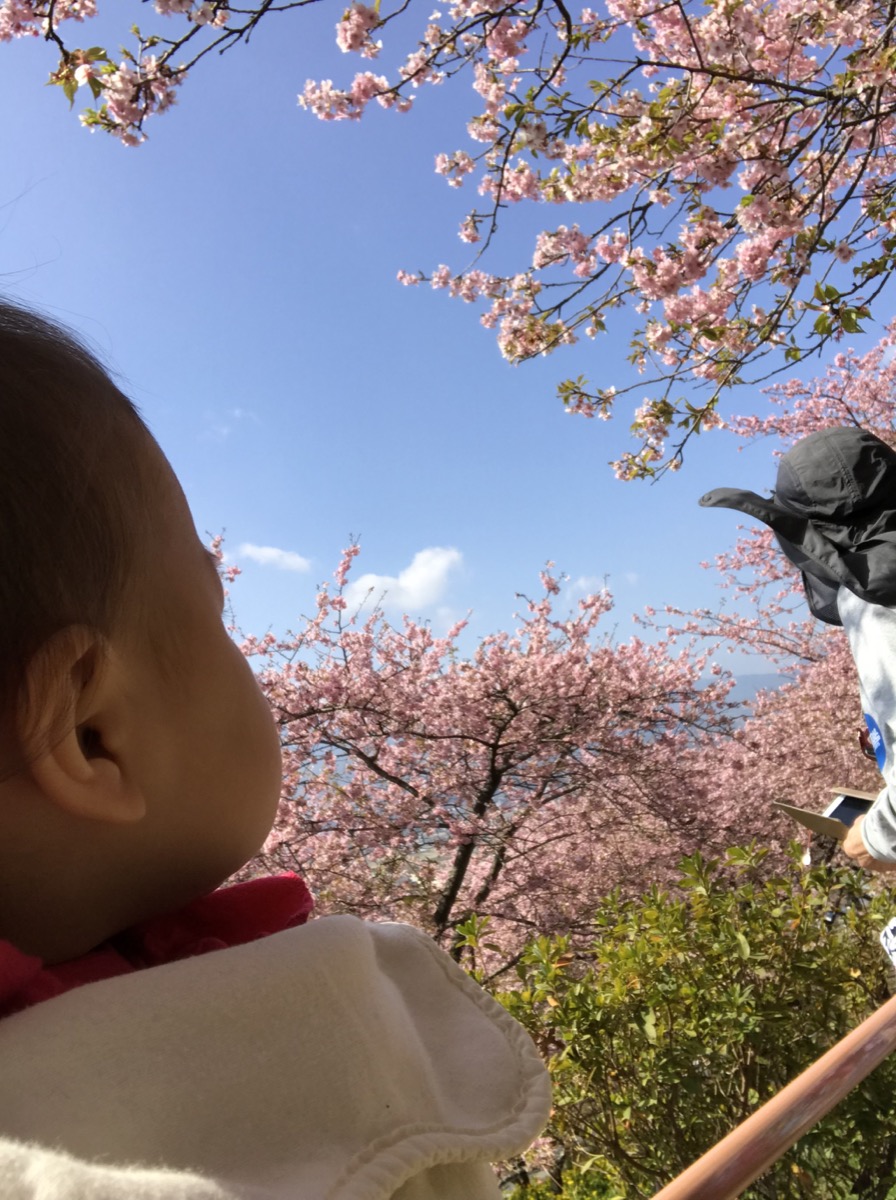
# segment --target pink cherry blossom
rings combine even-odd
[[[342,52],[358,52],[367,57],[375,57],[378,49],[370,38],[370,31],[379,25],[379,18],[375,9],[359,3],[354,3],[346,11],[345,15],[337,24],[336,42]]]

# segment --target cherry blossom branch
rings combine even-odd
[[[335,26],[339,49],[372,60],[380,57],[381,40],[410,34],[408,54],[390,77],[363,70],[345,87],[309,80],[298,100],[324,120],[360,119],[372,104],[405,113],[427,87],[468,76],[476,105],[468,129],[476,150],[437,155],[437,169],[455,187],[476,173],[483,200],[465,215],[460,238],[477,249],[467,268],[399,274],[405,285],[428,283],[482,309],[480,317],[509,361],[520,362],[608,332],[622,309],[633,307],[641,320],[632,338],[631,361],[640,379],[592,387],[584,377],[562,382],[558,392],[570,412],[607,419],[623,399],[643,391],[632,418],[633,445],[612,464],[621,478],[653,477],[679,466],[691,437],[724,424],[719,407],[735,387],[776,377],[808,356],[817,356],[863,328],[896,266],[896,16],[891,0],[830,6],[829,0],[668,0],[608,0],[604,8],[577,14],[556,0],[486,4],[462,0],[415,28],[420,9],[400,0],[392,6],[350,3]],[[104,48],[71,49],[62,31],[89,13],[77,0],[36,0],[25,8],[0,0],[0,39],[43,34],[60,53],[53,77],[71,103],[86,86],[97,106],[81,113],[82,121],[135,145],[144,139],[147,119],[172,107],[191,69],[250,40],[260,21],[307,7],[311,0],[227,7],[217,0],[154,0],[160,19],[178,24],[171,36],[137,33],[137,46],[115,62]],[[587,209],[590,235],[571,223],[542,230],[529,261],[504,276],[484,267],[513,205],[526,203]]]

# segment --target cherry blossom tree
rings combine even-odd
[[[732,830],[721,827],[710,803],[714,765],[699,749],[712,736],[731,729],[725,701],[729,682],[700,679],[706,663],[691,654],[635,641],[617,645],[597,628],[612,604],[605,592],[584,598],[570,617],[554,613],[560,582],[545,570],[541,599],[525,601],[516,631],[485,637],[468,658],[457,649],[463,621],[442,637],[408,618],[393,627],[381,611],[349,613],[343,593],[357,546],[346,551],[332,588],[321,588],[315,614],[299,634],[280,641],[248,639],[246,653],[263,656],[260,677],[280,725],[286,766],[281,813],[258,869],[296,869],[306,876],[323,909],[413,920],[463,956],[464,948],[486,944],[489,970],[505,968],[532,935],[549,931],[584,932],[597,900],[615,886],[639,892],[648,880],[664,880],[687,851],[727,845]]]
[[[769,374],[859,329],[892,272],[896,250],[896,203],[893,180],[895,17],[883,0],[622,0],[574,10],[561,0],[508,3],[454,0],[443,14],[405,3],[349,4],[336,24],[336,40],[345,53],[389,63],[382,74],[365,68],[343,83],[308,81],[298,99],[322,120],[358,119],[371,104],[406,112],[428,86],[467,77],[475,94],[466,148],[443,148],[435,168],[455,188],[475,177],[480,198],[461,223],[461,238],[478,249],[466,268],[400,273],[405,284],[428,283],[466,301],[483,303],[482,323],[495,330],[502,353],[514,363],[586,337],[600,339],[629,307],[642,318],[632,341],[632,361],[644,378],[594,387],[581,377],[564,381],[559,392],[572,411],[607,418],[622,393],[643,394],[632,425],[636,443],[615,465],[621,477],[648,475],[679,462],[688,437],[716,423],[719,398],[728,387]],[[82,122],[137,144],[149,117],[170,107],[190,70],[249,40],[258,23],[305,7],[316,0],[266,0],[238,8],[217,0],[154,0],[151,34],[135,29],[131,46],[116,57],[103,47],[77,48],[70,32],[96,14],[96,0],[1,0],[0,40],[39,34],[54,43],[60,57],[52,78],[72,101],[86,88],[95,104],[80,114]],[[527,201],[553,205],[558,217],[536,238],[532,258],[510,274],[490,274],[481,260],[513,205]]]
[[[315,615],[294,636],[246,640],[245,651],[261,658],[261,678],[281,727],[287,770],[279,821],[264,856],[251,869],[294,867],[308,876],[324,908],[409,918],[468,957],[489,946],[489,971],[507,967],[533,935],[554,932],[586,937],[596,903],[615,886],[630,894],[672,879],[679,859],[696,848],[710,855],[755,838],[772,851],[767,865],[774,870],[799,829],[771,807],[775,800],[821,809],[835,785],[874,790],[880,780],[875,766],[861,755],[857,735],[863,724],[854,667],[844,633],[807,617],[798,574],[761,529],[753,527],[715,564],[732,605],[690,614],[669,610],[654,623],[672,624],[664,639],[616,644],[600,630],[612,602],[606,592],[584,598],[572,615],[558,614],[560,581],[546,569],[540,599],[526,601],[516,630],[486,637],[469,656],[460,651],[463,621],[441,637],[410,618],[392,626],[378,607],[350,613],[345,592],[357,546],[347,549],[331,586],[320,589]],[[818,379],[775,384],[771,416],[731,419],[741,437],[773,436],[787,442],[821,427],[852,421],[894,441],[896,321],[878,345],[863,356],[847,350]],[[759,695],[746,719],[733,719],[721,657],[725,649],[752,650],[778,663],[792,679],[784,687]]]
[[[292,639],[248,641],[247,652],[264,655],[263,681],[280,723],[288,768],[280,819],[264,865],[307,872],[325,907],[411,918],[460,950],[483,945],[485,919],[498,967],[509,963],[529,936],[547,931],[585,933],[596,902],[616,885],[632,892],[671,878],[680,857],[696,848],[711,854],[755,837],[778,852],[801,831],[771,808],[775,799],[821,809],[837,784],[875,790],[879,774],[858,748],[862,717],[854,668],[845,635],[808,617],[798,575],[761,526],[744,529],[731,551],[704,566],[720,573],[723,601],[716,609],[649,617],[667,635],[658,641],[616,645],[599,630],[612,601],[605,593],[586,598],[569,618],[555,613],[560,582],[547,570],[541,599],[527,602],[517,630],[486,637],[469,658],[458,650],[463,621],[443,637],[408,619],[395,628],[376,607],[367,615],[346,611],[345,588],[357,547],[347,550],[331,588],[321,589],[314,618]],[[730,428],[743,439],[770,437],[769,484],[779,448],[818,428],[852,422],[896,442],[896,321],[865,355],[845,350],[817,379],[774,384],[770,416],[731,418]],[[787,671],[791,682],[757,698],[747,719],[733,722],[724,701],[729,684],[720,664],[725,650],[753,651]]]

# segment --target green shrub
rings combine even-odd
[[[563,1188],[562,1200],[614,1200],[618,1193],[605,1178],[601,1178],[592,1172],[590,1176],[579,1175],[568,1180]],[[507,1200],[558,1200],[557,1188],[549,1181],[542,1180],[515,1189]]]
[[[583,951],[564,938],[539,938],[529,946],[520,965],[521,988],[500,997],[511,1012],[527,1026],[548,1057],[555,1090],[555,1109],[548,1135],[555,1152],[547,1167],[553,1181],[520,1188],[515,1195],[533,1200],[561,1189],[565,1200],[642,1200],[661,1188],[889,997],[892,971],[877,941],[880,929],[896,911],[892,892],[866,897],[867,876],[858,871],[822,867],[801,871],[795,851],[792,870],[784,877],[764,878],[761,850],[729,850],[726,864],[706,863],[698,855],[683,862],[679,890],[655,890],[635,902],[610,895],[596,912],[594,942]],[[755,1200],[847,1200],[884,1200],[896,1181],[896,1058],[892,1056],[744,1195]]]

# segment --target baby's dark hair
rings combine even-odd
[[[0,730],[4,731],[0,776],[7,774],[39,748],[23,746],[19,715],[31,661],[53,637],[71,626],[87,627],[103,641],[120,625],[140,548],[140,514],[147,508],[144,474],[138,449],[145,427],[134,405],[122,394],[97,359],[70,333],[45,318],[8,302],[0,301]],[[44,742],[67,731],[58,727],[44,733]]]

